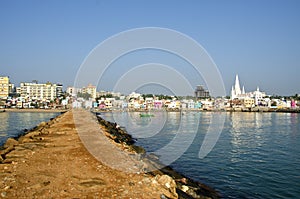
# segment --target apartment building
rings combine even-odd
[[[24,82],[20,83],[20,87],[17,90],[21,97],[26,98],[28,98],[34,100],[53,100],[58,97],[62,94],[62,84],[54,84],[50,82],[44,83],[39,83],[36,81],[32,81],[34,82],[26,83]]]
[[[11,92],[13,88],[13,84],[10,83],[10,80],[8,76],[4,76],[6,77],[0,77],[0,98],[7,98]]]
[[[77,96],[78,91],[80,93],[81,93],[81,89],[79,88],[72,87],[68,87],[66,93],[73,97]]]
[[[96,97],[96,86],[91,85],[93,84],[88,84],[88,86],[87,87],[83,87],[82,89],[82,93],[86,93],[90,94],[93,99],[97,98]]]
[[[202,87],[204,86],[198,85],[196,88],[195,92],[195,96],[197,99],[202,98],[209,98],[210,96],[209,91],[206,90]]]

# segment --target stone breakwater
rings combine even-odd
[[[135,142],[131,135],[127,133],[124,129],[120,128],[116,123],[112,123],[105,120],[98,116],[98,120],[101,126],[105,127],[106,131],[105,132],[107,137],[114,141],[121,148],[126,151],[140,154],[140,161],[145,163],[141,172],[146,173],[153,176],[156,180],[157,176],[168,176],[166,178],[172,178],[170,185],[172,192],[180,198],[220,198],[220,195],[216,191],[209,187],[204,184],[195,181],[177,172],[168,166],[162,165],[159,160],[155,155],[147,155],[145,150],[141,147],[134,144]]]
[[[175,172],[171,169],[167,167],[163,169],[149,173],[142,172],[132,173],[127,173],[113,169],[95,159],[87,150],[83,145],[78,135],[76,127],[73,120],[73,114],[71,110],[47,122],[43,122],[26,134],[18,138],[9,138],[0,151],[0,197],[5,198],[179,198],[217,198],[218,195],[212,190],[204,185],[195,182]],[[111,134],[119,131],[113,123],[111,127],[101,124],[98,126],[107,130],[102,135],[110,136],[118,146],[125,142],[128,147],[128,153],[131,152],[145,154],[143,149],[134,145],[132,138],[125,132],[121,132],[122,136],[115,134]],[[155,166],[155,162],[148,159],[144,159],[145,162],[149,161],[149,166]],[[203,194],[199,194],[201,190]]]

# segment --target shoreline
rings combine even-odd
[[[279,109],[275,108],[261,107],[257,107],[253,108],[237,108],[217,109],[152,109],[148,110],[138,109],[117,109],[109,110],[91,109],[92,113],[96,113],[115,112],[141,112],[139,113],[148,112],[179,112],[183,113],[194,112],[230,112],[228,113],[235,112],[244,112],[253,113],[257,112],[264,113],[300,113],[300,108],[293,109],[285,108]],[[3,109],[5,108],[0,108],[0,113],[3,112],[42,112],[40,113],[47,112],[51,112],[55,113],[59,112],[63,113],[68,111],[71,109],[19,109],[9,108]]]
[[[3,112],[41,112],[41,113],[45,112],[48,113],[46,112],[53,113],[63,113],[68,111],[68,109],[15,109],[7,108],[9,109],[5,108],[7,109],[0,109],[0,113]]]
[[[115,197],[124,198],[134,197],[143,198],[194,198],[200,195],[206,198],[220,198],[218,193],[205,185],[187,178],[169,167],[164,168],[153,172],[130,174],[115,170],[106,166],[94,158],[83,145],[77,133],[75,125],[73,121],[72,109],[47,122],[43,122],[24,134],[17,138],[9,138],[3,146],[3,150],[1,150],[0,163],[1,178],[0,183],[0,195],[7,198],[30,197],[51,197],[66,198],[77,197],[81,198],[90,196],[94,197],[107,198]],[[149,157],[143,161],[149,167],[154,167],[159,163]],[[146,152],[140,147],[134,146],[135,152]]]
[[[283,109],[263,108],[246,109],[238,108],[232,108],[230,109],[189,109],[173,110],[175,109],[169,110],[162,109],[144,110],[100,110],[92,110],[93,113],[97,113],[114,112],[137,112],[141,113],[148,112],[179,112],[183,113],[196,112],[226,112],[230,113],[235,112],[239,112],[258,113],[256,112],[263,113],[300,113],[300,109]]]

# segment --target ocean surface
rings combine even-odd
[[[221,194],[223,198],[235,198],[239,199],[244,198],[254,199],[283,198],[300,198],[300,114],[294,113],[251,113],[237,112],[229,113],[223,112],[219,113],[205,112],[154,112],[154,117],[140,117],[139,113],[103,113],[102,118],[116,122],[121,126],[124,126],[128,132],[137,138],[137,144],[144,147],[148,153],[154,153],[160,156],[162,162],[169,164],[176,170],[187,176],[204,183],[214,188]],[[213,149],[207,155],[199,157],[200,147],[206,143]],[[224,123],[216,121],[220,116],[225,118]],[[219,133],[219,127],[222,127]]]
[[[0,146],[2,146],[9,137],[16,137],[23,133],[25,129],[29,130],[37,125],[42,122],[50,120],[50,119],[55,117],[60,114],[58,113],[51,113],[31,112],[1,112],[0,115]]]

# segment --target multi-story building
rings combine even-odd
[[[64,94],[63,89],[63,85],[61,84],[56,84],[56,96],[59,97],[63,96],[63,92]]]
[[[208,98],[210,97],[209,93],[210,92],[206,90],[202,87],[204,86],[198,85],[196,88],[195,93],[195,97],[198,98]]]
[[[102,96],[107,96],[105,95],[111,94],[111,92],[105,91],[101,90],[103,91],[96,92],[96,97],[98,98]]]
[[[96,97],[96,86],[91,85],[93,84],[88,84],[88,86],[87,87],[83,87],[82,89],[82,93],[86,93],[90,94],[93,99],[97,98]]]
[[[4,76],[6,77],[0,77],[0,98],[7,98],[11,92],[13,88],[13,84],[11,84],[8,76]]]
[[[68,92],[66,93],[73,97],[77,96],[77,93],[81,93],[81,89],[79,88],[72,87],[68,87],[66,92]]]
[[[22,98],[26,98],[34,100],[53,100],[58,97],[59,94],[60,94],[60,90],[62,87],[62,85],[60,84],[54,84],[49,82],[45,83],[39,83],[36,81],[30,83],[26,83],[24,82],[20,83],[20,88],[17,89],[17,90]],[[58,92],[56,91],[59,91],[59,93]]]

